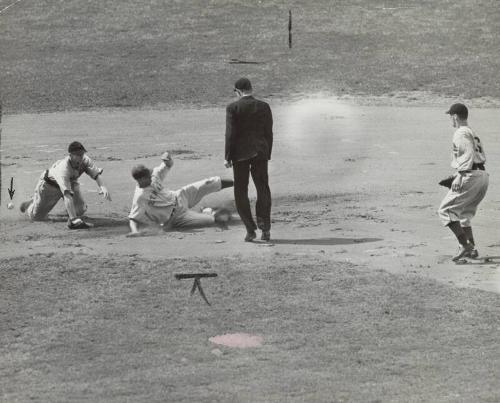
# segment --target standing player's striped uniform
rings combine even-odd
[[[459,191],[455,191],[450,189],[440,205],[438,212],[440,219],[445,226],[454,221],[459,221],[462,227],[470,227],[470,221],[476,213],[477,207],[484,197],[488,188],[489,176],[485,169],[484,165],[486,161],[485,152],[480,140],[468,126],[461,126],[455,132],[453,136],[453,142],[452,161],[451,166],[457,170],[457,175],[461,175],[462,179],[462,184]]]

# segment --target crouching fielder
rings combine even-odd
[[[108,200],[111,200],[110,194],[105,186],[101,177],[103,170],[95,165],[93,161],[86,154],[86,150],[80,142],[74,141],[69,145],[68,150],[69,155],[63,159],[54,163],[51,168],[42,173],[35,189],[32,199],[22,203],[20,207],[21,212],[26,212],[29,217],[32,221],[38,221],[45,220],[50,212],[62,197],[69,217],[68,224],[69,229],[85,229],[90,227],[91,225],[85,222],[81,218],[86,211],[87,207],[82,196],[78,179],[84,172],[95,180],[100,189],[100,193]]]
[[[486,160],[484,150],[479,138],[468,125],[468,108],[462,104],[453,104],[446,113],[450,114],[453,126],[456,130],[453,137],[452,162],[451,166],[457,171],[450,189],[440,205],[438,213],[443,224],[449,227],[456,237],[460,245],[458,252],[451,260],[456,261],[464,257],[477,257],[478,253],[476,249],[470,220],[475,216],[477,208],[487,192],[489,176],[485,169]]]
[[[224,188],[233,186],[233,180],[224,180],[217,176],[202,180],[188,185],[174,191],[164,188],[163,182],[167,174],[173,165],[173,161],[169,153],[165,152],[162,156],[162,163],[152,170],[142,165],[135,166],[132,170],[132,175],[137,184],[130,213],[128,217],[131,232],[126,236],[140,236],[139,225],[161,225],[165,229],[208,226],[220,221],[224,223],[227,219],[227,213],[221,214],[208,214],[189,210],[200,202],[205,195],[219,191]]]

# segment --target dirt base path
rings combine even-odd
[[[274,198],[272,244],[249,244],[242,241],[244,230],[237,220],[226,230],[208,228],[176,233],[156,233],[137,239],[126,238],[126,219],[134,187],[129,168],[138,163],[156,164],[161,153],[168,148],[174,153],[175,165],[167,182],[172,189],[213,174],[232,177],[232,171],[223,169],[224,109],[181,110],[136,110],[4,116],[2,136],[2,154],[1,257],[9,257],[71,252],[95,255],[115,254],[151,258],[196,256],[200,257],[281,253],[293,255],[320,254],[327,257],[394,273],[412,273],[456,285],[500,292],[500,272],[496,263],[458,266],[449,261],[457,246],[450,232],[441,226],[435,212],[446,190],[437,185],[438,180],[450,173],[449,154],[452,129],[443,107],[403,107],[361,106],[332,99],[312,98],[285,105],[274,105],[275,129],[275,146],[270,168],[271,186]],[[65,227],[60,204],[55,210],[54,222],[30,224],[16,207],[30,195],[40,172],[65,154],[65,146],[74,139],[82,141],[90,153],[105,170],[103,177],[113,196],[113,203],[101,201],[94,183],[86,178],[81,181],[89,207],[88,214],[97,227],[90,231],[70,232]],[[496,231],[500,198],[498,192],[499,140],[496,136],[498,109],[473,109],[469,122],[481,137],[487,151],[491,188],[473,224],[480,252],[484,255],[500,255],[500,242]],[[205,205],[231,204],[232,191],[227,190],[207,199]],[[7,184],[14,177],[16,210],[7,210]]]

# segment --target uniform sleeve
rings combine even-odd
[[[465,133],[458,133],[455,137],[453,143],[454,166],[459,172],[464,171],[471,170],[474,160],[475,146],[473,136]]]
[[[170,170],[170,166],[169,168],[162,160],[162,163],[158,166],[153,169],[152,174],[152,180],[153,182],[162,183]]]
[[[150,218],[147,212],[147,208],[148,206],[146,198],[138,197],[134,196],[130,213],[129,212],[128,218],[138,223],[143,224],[151,224],[155,222]]]
[[[71,184],[71,180],[72,170],[68,159],[64,159],[55,163],[49,170],[49,177],[56,181],[59,186],[62,193],[68,192],[73,195]]]
[[[93,160],[86,156],[85,156],[83,161],[84,167],[84,172],[88,175],[93,179],[95,180],[100,174],[102,174],[103,170],[102,168],[98,168],[95,164]]]

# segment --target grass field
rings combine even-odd
[[[500,363],[497,339],[500,296],[475,290],[459,290],[409,276],[393,276],[381,271],[362,270],[349,264],[311,257],[306,262],[299,256],[274,253],[255,261],[236,256],[218,259],[166,259],[154,261],[135,258],[125,265],[123,259],[101,258],[85,254],[39,255],[36,268],[22,259],[6,260],[0,273],[2,306],[0,384],[4,402],[44,401],[163,402],[400,402],[418,401],[437,402],[492,402],[500,400],[500,391],[494,387]],[[249,351],[213,346],[207,338],[226,332],[249,332],[264,337],[264,347]],[[194,271],[217,271],[221,277],[204,281],[205,292],[215,305],[208,307],[197,294],[189,298],[190,282],[179,282],[170,274],[185,271],[187,266]],[[14,318],[4,311],[9,307],[23,307]]]
[[[321,91],[336,95],[359,94],[396,96],[401,92],[425,92],[461,98],[491,97],[500,98],[498,23],[500,14],[497,0],[429,0],[253,1],[158,1],[141,2],[126,0],[87,1],[69,0],[56,2],[47,0],[31,1],[23,0],[0,14],[0,93],[5,113],[67,110],[108,107],[157,107],[161,104],[224,105],[231,96],[232,82],[241,75],[250,76],[260,94],[266,97],[286,98],[292,95]],[[288,9],[293,11],[293,49],[288,48]],[[232,59],[254,62],[259,64],[231,64]],[[9,3],[5,0],[0,0],[0,9]]]

